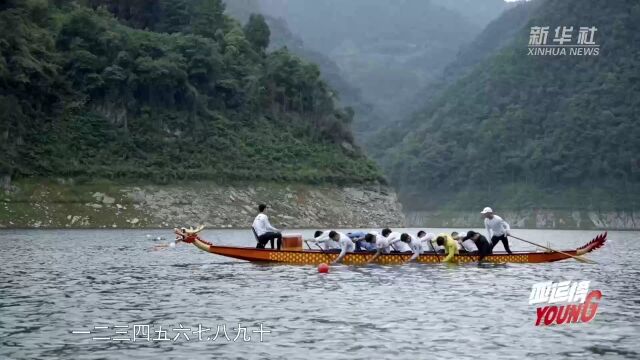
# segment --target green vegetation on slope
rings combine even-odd
[[[500,189],[515,189],[521,206],[563,206],[583,208],[605,206],[609,208],[631,209],[640,207],[640,129],[637,125],[640,114],[640,41],[640,4],[633,1],[548,1],[540,5],[512,42],[444,90],[421,111],[385,137],[388,148],[383,148],[376,154],[410,208],[447,207],[452,199],[461,199],[461,193],[472,203],[512,203],[514,191],[505,192]],[[579,26],[597,26],[596,40],[601,47],[599,56],[526,56],[530,26],[550,26],[549,40],[556,26],[574,26],[574,37]]]
[[[270,31],[262,16],[252,16],[244,26],[223,14],[224,6],[221,0],[120,0],[54,1],[12,0],[0,6],[0,175],[16,177],[50,176],[119,179],[143,179],[166,182],[182,179],[245,180],[353,183],[381,180],[377,168],[354,146],[349,127],[354,112],[335,107],[336,99],[321,78],[319,69],[285,50],[267,51]]]
[[[382,124],[384,120],[373,105],[364,101],[360,90],[347,81],[347,76],[329,56],[311,49],[309,45],[304,43],[300,37],[292,33],[284,18],[264,15],[265,19],[271,31],[270,49],[278,49],[285,47],[291,52],[308,61],[318,65],[322,78],[339,96],[340,104],[353,108],[355,114],[353,122],[354,128],[359,129],[361,124]],[[243,23],[250,18],[251,14],[264,12],[258,0],[226,0],[226,12]],[[269,3],[262,1],[263,7],[270,7]],[[369,127],[368,131],[373,130]]]

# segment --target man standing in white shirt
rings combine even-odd
[[[355,245],[351,238],[344,234],[332,230],[329,234],[329,238],[335,242],[339,243],[341,251],[338,257],[331,263],[334,264],[339,263],[344,257],[348,252],[353,252],[355,249]]]
[[[507,253],[512,254],[511,250],[510,250],[507,236],[510,235],[510,225],[499,216],[494,214],[492,209],[489,207],[485,207],[481,213],[484,218],[485,227],[489,238],[492,244],[492,248],[496,246],[497,243],[501,241]]]
[[[256,234],[258,242],[256,248],[264,249],[266,244],[270,241],[271,249],[274,249],[274,239],[277,240],[277,249],[280,250],[282,241],[282,235],[279,230],[272,226],[269,221],[267,215],[264,213],[267,207],[265,204],[260,204],[258,208],[259,214],[255,218],[253,222],[252,227]]]

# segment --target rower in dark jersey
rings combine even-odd
[[[463,241],[470,239],[475,243],[478,249],[477,254],[479,257],[479,263],[488,255],[492,254],[492,246],[486,238],[482,235],[474,231],[468,231],[466,235],[462,240]]]

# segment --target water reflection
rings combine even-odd
[[[329,274],[318,274],[314,266],[270,265],[253,264],[208,254],[188,245],[153,251],[154,242],[145,235],[170,237],[170,231],[5,231],[0,232],[2,250],[0,297],[0,358],[158,358],[191,359],[219,357],[226,358],[419,358],[553,358],[582,357],[639,358],[640,312],[640,269],[632,254],[640,249],[639,232],[612,232],[607,246],[588,256],[600,264],[587,265],[572,261],[548,264],[466,265],[456,266],[412,264],[405,266],[333,266]],[[528,305],[530,286],[535,282],[561,279],[592,280],[592,288],[600,289],[604,295],[597,317],[591,324],[535,328],[535,308]],[[255,329],[262,323],[271,333],[264,335],[264,342],[203,341],[135,342],[92,341],[90,335],[70,334],[71,329],[88,329],[96,325],[119,325],[150,324],[168,329],[181,325],[195,329],[199,324],[211,328],[225,324],[235,338],[237,325]],[[598,232],[519,230],[521,237],[565,249],[583,245]],[[252,246],[252,236],[243,230],[205,231],[203,237],[219,244]],[[513,242],[513,250],[531,250],[530,245]],[[314,231],[303,230],[306,237]]]

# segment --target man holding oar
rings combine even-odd
[[[406,233],[402,233],[401,236],[400,240],[404,243],[408,245],[413,253],[412,257],[406,262],[410,262],[415,260],[419,257],[423,250],[422,244],[421,240],[413,236]]]
[[[512,252],[509,247],[509,244],[507,236],[510,235],[509,231],[511,226],[499,216],[494,214],[492,209],[489,207],[485,207],[481,213],[484,218],[485,227],[489,238],[490,240],[491,238],[492,248],[496,246],[498,242],[502,242],[503,245],[507,253],[512,254]]]
[[[417,235],[418,239],[423,243],[428,243],[428,248],[432,250],[436,253],[440,250],[438,249],[437,249],[435,244],[434,244],[436,236],[434,233],[426,233],[425,231],[421,230],[417,232]]]
[[[381,233],[383,237],[385,237],[389,245],[394,252],[410,252],[411,250],[408,245],[400,240],[401,235],[399,232],[395,232],[388,228],[384,228]]]
[[[317,246],[321,247],[322,250],[331,250],[339,248],[339,244],[329,237],[332,231],[329,230],[325,231],[317,230],[314,234],[314,238],[308,241],[318,244],[322,244]]]
[[[479,254],[479,263],[488,255],[492,254],[492,246],[485,237],[478,233],[474,231],[468,231],[465,237],[462,237],[463,243],[470,240],[475,244],[477,249],[476,253],[471,255]]]
[[[457,263],[457,259],[454,257],[459,254],[458,246],[458,242],[452,238],[449,234],[443,233],[440,233],[436,239],[437,246],[443,246],[445,250],[446,255],[442,262],[451,263]]]
[[[334,241],[338,243],[340,246],[341,251],[339,255],[332,263],[333,264],[339,263],[344,257],[348,252],[353,252],[355,249],[355,245],[352,239],[346,235],[332,230],[329,234],[329,238]]]
[[[557,252],[582,262],[594,263],[596,262],[579,256],[573,255],[557,250],[514,236],[510,232],[510,225],[500,217],[494,214],[492,209],[489,207],[485,207],[481,213],[484,217],[485,227],[490,238],[491,238],[492,248],[501,240],[505,249],[510,255],[512,253],[509,247],[508,236],[535,246],[537,246],[552,252]]]
[[[374,241],[376,248],[376,252],[374,256],[366,262],[370,263],[374,261],[378,258],[380,254],[387,254],[391,252],[391,248],[389,242],[386,237],[381,235],[376,232],[369,232],[366,236],[367,241]]]

